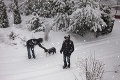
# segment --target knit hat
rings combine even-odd
[[[66,38],[64,39],[69,38],[70,40],[70,35],[68,35],[63,37]]]

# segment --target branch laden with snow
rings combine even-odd
[[[67,27],[68,29],[69,23],[69,17],[67,13],[63,14],[64,13],[58,13],[58,14],[55,20],[54,19],[54,24],[56,28],[56,31],[61,30],[62,31],[66,31]]]
[[[93,5],[91,4],[86,4],[86,6],[81,8],[76,9],[75,13],[74,11],[73,13],[70,17],[71,19],[70,24],[71,24],[68,30],[74,32],[78,34],[80,34],[84,35],[86,32],[84,31],[89,31],[93,30],[95,32],[99,30],[99,31],[103,31],[102,30],[106,25],[106,24],[101,17],[101,12],[98,5],[96,3],[97,7],[93,7]]]
[[[27,23],[27,26],[30,31],[35,30],[35,32],[40,31],[44,31],[44,27],[42,25],[43,21],[37,16],[32,17]]]

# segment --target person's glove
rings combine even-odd
[[[43,50],[46,52],[49,50],[45,49]]]
[[[71,52],[69,52],[69,55],[71,55]]]
[[[62,54],[62,50],[60,50],[61,55]]]

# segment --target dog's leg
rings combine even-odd
[[[54,52],[53,53],[54,55]]]
[[[48,53],[47,51],[46,54],[46,58],[48,54]]]

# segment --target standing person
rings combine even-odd
[[[74,45],[72,40],[70,40],[70,35],[64,37],[65,39],[63,42],[62,47],[60,51],[61,55],[63,52],[63,60],[64,62],[63,69],[66,68],[70,68],[70,57],[72,53],[74,50]]]
[[[28,57],[28,59],[31,59],[31,55],[30,50],[32,52],[32,56],[35,60],[36,56],[35,58],[34,47],[36,45],[40,45],[38,46],[42,48],[46,51],[44,52],[47,52],[47,49],[40,44],[43,42],[43,39],[41,38],[38,39],[32,39],[28,40],[26,44],[27,44]]]

